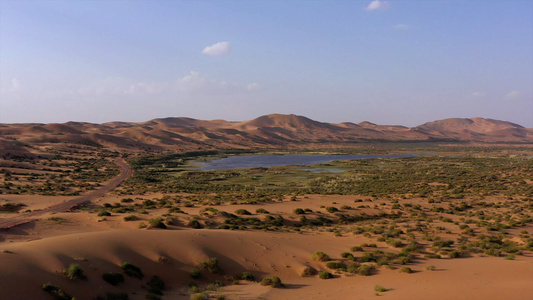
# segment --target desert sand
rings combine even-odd
[[[532,130],[507,122],[485,119],[451,119],[427,123],[415,128],[359,123],[328,124],[297,116],[269,115],[245,122],[205,121],[183,118],[157,119],[142,123],[118,122],[99,124],[69,122],[64,124],[1,124],[0,129],[0,166],[3,183],[0,200],[0,299],[55,299],[42,288],[48,284],[64,291],[56,299],[204,299],[372,299],[379,297],[391,299],[533,299],[533,252],[530,245],[533,232],[530,190],[533,183],[527,176]],[[516,166],[501,166],[507,171],[482,179],[503,182],[502,190],[513,187],[522,194],[492,193],[430,198],[413,193],[383,196],[326,194],[285,194],[257,202],[212,200],[225,193],[191,193],[132,189],[123,185],[133,172],[126,162],[131,157],[149,157],[192,150],[237,149],[243,150],[348,149],[374,151],[382,138],[400,141],[438,141],[451,144],[437,150],[442,157],[455,156],[460,146],[452,142],[474,142],[465,157],[520,157],[509,161]],[[129,276],[121,267],[125,261],[139,267],[144,275],[142,279]],[[105,273],[122,274],[124,282],[114,286],[102,278]],[[284,286],[277,288],[260,284],[262,278],[278,276]],[[497,251],[482,243],[470,245],[460,240],[469,237],[506,249]],[[79,278],[68,278],[66,269],[75,264],[84,272]],[[164,281],[164,288],[154,292],[150,284],[155,275]],[[513,147],[478,144],[482,142],[518,142]],[[201,263],[217,258],[219,270],[213,271]],[[349,266],[370,266],[370,274],[349,270]],[[313,255],[319,251],[329,254],[329,261],[314,260]],[[452,190],[449,184],[429,182],[426,186]],[[321,280],[319,272],[330,272],[333,278]],[[159,218],[166,229],[156,228],[152,221]],[[253,275],[253,281],[241,278],[243,271]],[[374,140],[371,144],[354,144],[362,139]],[[365,255],[377,255],[374,260],[365,260]],[[261,174],[243,172],[250,178]],[[340,269],[327,263],[340,263]],[[439,245],[449,240],[456,244]],[[357,172],[354,177],[369,175]]]

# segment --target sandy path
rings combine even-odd
[[[118,187],[119,185],[133,174],[131,167],[121,158],[116,158],[115,163],[120,167],[120,174],[98,189],[86,195],[82,196],[45,208],[46,209],[35,210],[31,212],[22,214],[23,215],[18,214],[11,218],[0,219],[0,230],[5,230],[16,226],[34,221],[36,217],[40,216],[47,213],[51,213],[64,212],[69,210],[75,206],[95,199],[102,196]]]

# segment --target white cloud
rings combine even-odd
[[[16,90],[19,89],[20,85],[20,83],[18,79],[14,78],[13,78],[11,82],[12,86],[12,88]]]
[[[257,90],[260,86],[255,82],[251,83],[246,86],[246,88],[248,91],[252,91]]]
[[[406,30],[411,28],[411,26],[410,25],[402,24],[397,24],[393,26],[395,27],[393,28],[400,30]]]
[[[367,11],[382,10],[387,10],[390,6],[389,2],[387,1],[373,0],[366,8]]]
[[[232,94],[250,91],[257,89],[259,86],[256,82],[245,85],[212,78],[195,71],[191,71],[189,74],[177,80],[176,85],[179,91],[191,94]]]
[[[519,98],[522,94],[522,92],[517,90],[514,90],[510,92],[504,97],[508,100],[511,100]]]
[[[131,84],[125,91],[126,94],[135,95],[151,94],[152,95],[160,94],[164,93],[167,89],[168,88],[168,84],[164,83],[155,83],[137,82],[139,83]]]
[[[485,96],[487,94],[484,92],[476,91],[478,92],[474,92],[470,95],[475,98],[480,98]]]
[[[231,51],[231,44],[228,42],[219,42],[215,44],[204,48],[202,52],[204,54],[212,56],[220,56],[229,54]]]

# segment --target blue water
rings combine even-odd
[[[416,155],[410,154],[408,155],[251,155],[233,156],[212,161],[199,163],[198,164],[202,170],[207,171],[211,170],[232,169],[263,167],[283,166],[290,165],[298,165],[305,166],[324,163],[339,160],[367,159],[374,158],[395,158],[412,157]]]

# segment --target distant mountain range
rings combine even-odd
[[[293,148],[311,148],[346,145],[365,142],[463,142],[486,143],[533,143],[533,130],[510,122],[481,118],[454,118],[430,122],[414,127],[379,125],[368,122],[354,123],[347,122],[336,124],[320,122],[301,116],[294,115],[270,114],[249,121],[233,122],[221,120],[207,121],[180,117],[162,118],[139,123],[125,122],[112,122],[100,124],[77,122],[42,124],[31,123],[23,124],[0,124],[0,154],[10,153],[15,154],[32,153],[32,149],[83,146],[107,147],[113,150],[152,151],[175,150],[187,151],[201,149],[226,148],[242,148],[247,149],[266,148],[270,149]]]

